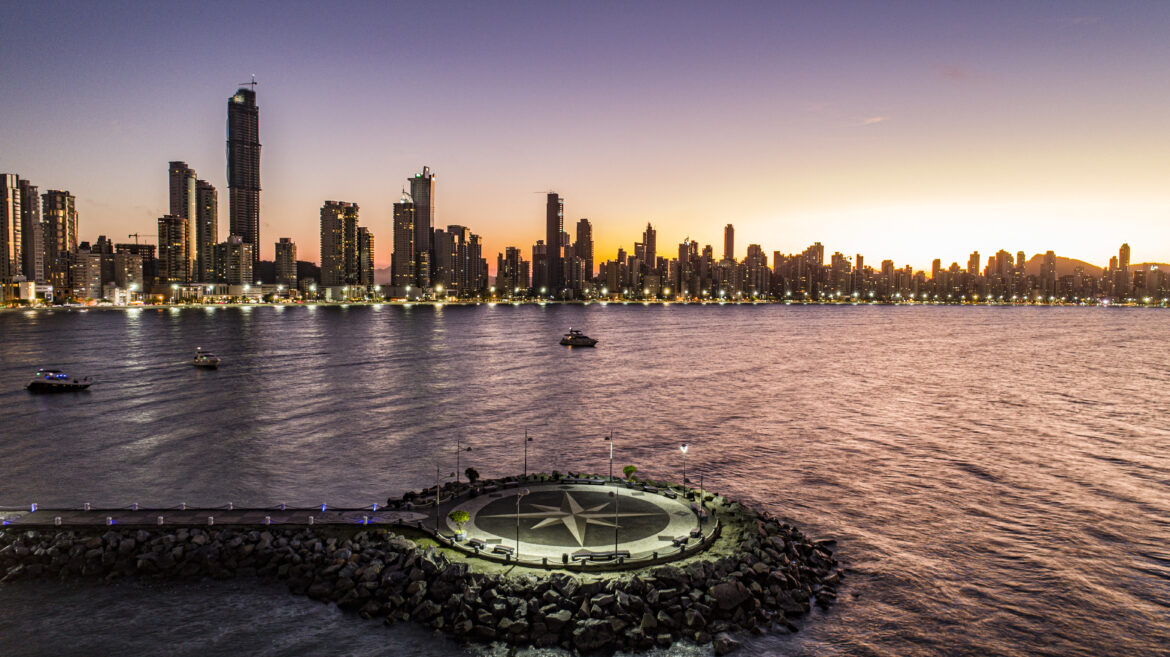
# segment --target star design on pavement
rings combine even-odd
[[[596,525],[608,527],[620,527],[612,521],[624,518],[657,515],[656,513],[626,513],[601,510],[611,504],[607,502],[591,507],[582,507],[569,493],[565,492],[560,506],[543,505],[532,503],[528,505],[540,511],[488,516],[496,518],[541,519],[530,528],[535,530],[551,526],[564,526],[582,548],[584,535],[588,525]]]

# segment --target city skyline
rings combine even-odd
[[[185,161],[217,189],[232,189],[224,175],[224,99],[254,72],[264,116],[264,178],[257,257],[271,261],[275,241],[284,235],[312,250],[320,203],[334,197],[358,202],[373,232],[389,235],[399,186],[385,184],[426,162],[442,173],[444,182],[433,225],[472,225],[484,235],[486,255],[531,242],[540,214],[539,190],[555,189],[566,198],[566,223],[588,216],[595,226],[596,262],[612,257],[626,241],[625,228],[652,222],[667,239],[719,243],[719,227],[731,222],[751,241],[790,253],[818,240],[850,253],[867,251],[926,271],[932,258],[956,259],[972,249],[1051,250],[1102,265],[1122,240],[1135,245],[1137,261],[1170,261],[1170,206],[1164,186],[1168,140],[1159,123],[1168,92],[1147,83],[1164,57],[1165,8],[1139,4],[986,10],[905,3],[887,10],[848,2],[821,9],[750,7],[731,16],[690,7],[620,9],[616,29],[601,9],[536,7],[511,13],[444,6],[411,9],[447,26],[407,29],[390,8],[353,11],[317,25],[311,7],[294,5],[279,14],[251,5],[241,15],[277,24],[254,35],[235,25],[210,39],[211,16],[178,23],[169,8],[91,12],[59,5],[27,10],[22,29],[5,41],[4,67],[14,86],[36,96],[51,77],[75,102],[39,108],[4,99],[2,170],[75,195],[86,237],[146,231],[169,205],[158,183],[158,162]],[[71,38],[62,52],[32,48],[28,38],[44,20]],[[289,36],[309,33],[321,29],[303,55],[288,51]],[[534,28],[548,20],[574,25],[553,39]],[[91,31],[94,24],[131,38],[134,48]],[[319,64],[305,57],[325,52],[326,37],[345,35]],[[192,49],[185,63],[165,55],[176,42]],[[374,264],[388,267],[391,253],[384,241]],[[339,143],[353,146],[353,157],[330,157]],[[383,27],[396,37],[375,44],[373,35]],[[540,95],[563,84],[559,102]],[[348,70],[379,70],[368,80]],[[1086,55],[1109,52],[1089,65]]]

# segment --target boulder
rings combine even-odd
[[[717,605],[720,610],[727,611],[734,609],[743,603],[751,597],[749,590],[740,582],[737,581],[733,582],[723,582],[716,585],[711,589],[710,594],[715,600]]]
[[[587,653],[608,646],[613,643],[615,637],[608,621],[601,619],[588,619],[578,623],[572,634],[572,641],[575,648],[583,653]]]
[[[714,654],[718,656],[726,655],[741,648],[741,644],[725,632],[720,632],[714,636],[712,642]]]

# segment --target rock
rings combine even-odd
[[[585,653],[600,649],[613,643],[615,637],[608,621],[601,619],[588,619],[578,623],[572,634],[573,646],[578,650]]]
[[[544,620],[551,632],[558,633],[572,619],[572,615],[570,611],[566,609],[562,609],[551,614],[545,615]]]
[[[720,632],[715,635],[712,641],[713,649],[716,656],[726,655],[741,648],[741,644],[725,632]]]
[[[751,597],[751,595],[747,588],[740,582],[723,582],[712,587],[710,594],[715,600],[719,608],[724,611],[729,611],[736,608]]]

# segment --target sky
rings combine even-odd
[[[81,240],[156,233],[156,218],[167,212],[167,162],[181,159],[220,190],[220,239],[227,238],[226,103],[239,84],[256,75],[262,149],[261,256],[270,260],[278,237],[294,238],[300,259],[319,260],[319,210],[324,200],[355,201],[375,238],[378,267],[390,264],[393,207],[408,177],[427,165],[437,174],[436,227],[463,224],[482,236],[490,267],[506,245],[529,248],[544,232],[544,191],[563,195],[567,230],[582,216],[592,220],[598,263],[639,240],[647,221],[656,227],[659,254],[672,255],[687,236],[722,252],[723,225],[735,224],[737,257],[755,242],[767,252],[797,253],[815,241],[876,266],[883,258],[928,271],[933,258],[964,264],[970,251],[1048,251],[1102,265],[1127,241],[1136,261],[1170,262],[1170,2],[841,2],[676,2],[64,3],[9,0],[0,32],[0,172],[16,173],[45,189],[68,189],[77,196]]]

